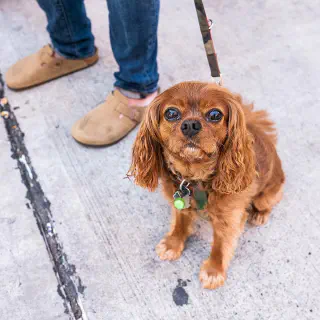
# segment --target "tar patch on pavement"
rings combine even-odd
[[[182,306],[188,304],[188,301],[189,297],[184,287],[187,287],[187,281],[190,282],[190,280],[184,281],[182,279],[178,279],[178,284],[174,290],[172,296],[173,296],[173,300],[177,306]]]
[[[49,257],[53,264],[53,268],[58,282],[58,293],[63,299],[63,303],[66,308],[66,312],[74,319],[82,319],[86,318],[85,312],[82,306],[79,294],[84,292],[85,288],[80,279],[77,275],[75,266],[68,262],[68,258],[64,250],[57,233],[55,231],[54,224],[54,218],[51,211],[50,202],[44,193],[36,172],[29,155],[28,149],[24,141],[24,135],[17,120],[14,112],[10,105],[8,99],[4,97],[4,83],[0,72],[0,118],[3,118],[12,153],[11,157],[17,161],[18,168],[20,172],[22,182],[26,188],[26,197],[28,201],[26,205],[28,209],[32,209],[36,222],[45,244]]]

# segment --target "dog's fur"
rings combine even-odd
[[[240,97],[217,85],[198,82],[185,82],[174,86],[158,96],[148,108],[134,144],[132,164],[128,174],[134,177],[137,184],[152,191],[157,188],[159,179],[161,179],[165,195],[172,206],[172,222],[170,232],[162,239],[155,250],[161,259],[173,260],[179,258],[184,248],[185,241],[192,232],[192,223],[196,216],[196,203],[192,199],[190,208],[179,211],[173,207],[173,195],[179,185],[179,177],[195,184],[208,192],[208,201],[207,208],[214,231],[214,240],[210,256],[203,264],[200,271],[200,279],[204,287],[212,289],[223,285],[226,278],[226,272],[239,237],[247,220],[255,225],[261,225],[267,222],[272,207],[281,200],[284,181],[285,180],[280,161],[276,151],[276,137],[275,130],[265,111],[253,111],[252,105],[245,105]],[[181,123],[188,118],[200,121],[202,128],[198,134],[191,138],[185,137],[180,130]],[[205,120],[205,113],[214,108],[219,109],[224,115],[219,123],[211,123]],[[164,117],[165,110],[172,105],[181,112],[181,119],[174,122],[167,121]]]

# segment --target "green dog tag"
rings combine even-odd
[[[183,195],[180,191],[176,191],[173,197],[174,199],[174,207],[179,210],[185,209],[190,207],[190,195],[188,194]]]
[[[184,199],[179,197],[180,198],[176,198],[174,201],[174,205],[176,209],[181,210],[185,208],[185,203]]]
[[[184,180],[183,180],[180,185],[178,190],[175,192],[173,196],[174,200],[174,207],[179,210],[185,209],[190,207],[190,199],[191,191],[188,189],[189,183]]]
[[[203,210],[206,206],[208,201],[207,196],[207,192],[197,189],[195,189],[194,192],[194,198],[196,201],[198,211],[199,210]]]

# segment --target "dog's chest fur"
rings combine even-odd
[[[216,165],[216,160],[205,161],[197,162],[188,162],[184,161],[165,151],[164,154],[164,158],[166,162],[168,169],[175,175],[179,176],[183,179],[197,181],[205,181],[212,180],[214,173]]]

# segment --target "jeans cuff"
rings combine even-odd
[[[137,84],[133,83],[128,83],[120,80],[116,80],[115,84],[114,82],[114,87],[118,87],[128,91],[135,92],[146,95],[151,94],[157,91],[158,89],[158,81],[156,81],[153,83],[146,85]]]
[[[97,48],[94,46],[93,52],[91,52],[88,54],[84,55],[80,55],[74,56],[75,55],[66,54],[62,52],[58,49],[57,48],[54,44],[55,43],[52,43],[52,47],[53,47],[55,52],[57,53],[62,57],[71,60],[76,60],[89,58],[95,55]]]

